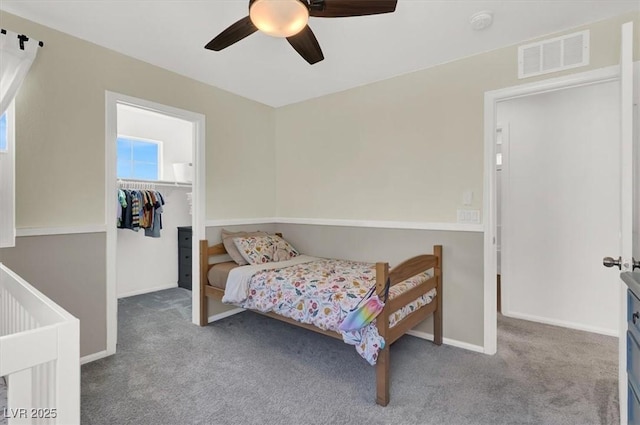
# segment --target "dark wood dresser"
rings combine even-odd
[[[192,230],[191,226],[186,226],[184,227],[178,227],[178,286],[184,288],[191,290],[192,288]]]

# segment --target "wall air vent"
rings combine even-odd
[[[518,78],[525,78],[559,71],[589,65],[590,55],[589,30],[579,32],[570,34],[525,45],[519,46],[518,51]]]

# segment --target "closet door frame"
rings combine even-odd
[[[198,241],[205,238],[205,130],[205,115],[114,92],[105,91],[105,204],[106,238],[106,280],[107,348],[105,356],[115,354],[117,341],[117,316],[116,259],[117,233],[115,212],[117,199],[114,195],[117,189],[116,165],[117,109],[118,104],[126,105],[158,113],[187,121],[193,124],[192,140],[193,146],[193,174],[192,191],[193,195],[192,216],[192,252],[198,252]],[[196,280],[192,285],[192,321],[196,326],[199,322],[200,308],[200,286],[196,279],[200,274],[199,261],[192,261],[192,279]]]

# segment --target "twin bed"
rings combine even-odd
[[[235,262],[209,260],[228,253],[223,243],[211,246],[204,239],[200,243],[200,326],[208,325],[208,297],[252,310],[276,319],[339,339],[355,346],[359,354],[376,367],[376,403],[385,407],[389,402],[389,365],[389,346],[408,331],[432,314],[434,319],[434,344],[442,345],[442,246],[434,245],[432,254],[420,255],[407,260],[390,270],[388,263],[381,262],[374,264],[359,262],[318,258],[295,254],[277,261],[268,259],[241,266]],[[382,311],[373,322],[355,331],[340,331],[338,327],[348,313],[374,284],[375,293],[382,297],[388,282],[388,298]]]

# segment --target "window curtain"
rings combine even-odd
[[[32,64],[36,56],[39,47],[37,41],[32,40],[21,42],[18,35],[7,30],[6,34],[0,34],[0,115],[4,114],[11,103],[14,99]]]
[[[14,100],[37,54],[39,43],[35,40],[20,40],[18,34],[3,30],[0,34],[0,115],[7,113],[7,149],[0,153],[0,247],[10,247],[15,246],[15,138]]]

